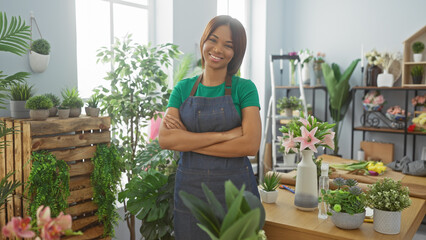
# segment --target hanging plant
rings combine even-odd
[[[35,41],[31,43],[31,50],[29,54],[29,60],[31,69],[35,72],[40,73],[45,71],[46,70],[49,63],[50,57],[50,43],[45,39],[43,39],[40,31],[38,25],[34,16],[31,16],[31,30],[32,28],[32,24],[33,20],[36,26],[38,31],[38,32],[41,38],[36,40]]]
[[[115,145],[108,146],[104,144],[99,144],[97,148],[95,155],[91,162],[94,164],[94,170],[91,176],[91,180],[94,190],[94,201],[98,206],[98,210],[96,214],[104,227],[104,237],[109,236],[114,237],[114,225],[116,225],[120,215],[117,212],[117,208],[115,204],[117,195],[119,191],[119,185],[121,178],[121,173],[123,166],[122,160],[115,146]]]
[[[70,194],[69,187],[69,168],[66,162],[62,160],[57,160],[54,155],[46,151],[42,151],[38,152],[33,152],[31,158],[32,166],[29,178],[27,184],[28,194],[30,201],[28,212],[33,220],[37,219],[36,214],[38,207],[42,205],[50,207],[52,216],[57,216],[60,212],[64,212],[67,207],[68,207],[67,200]]]

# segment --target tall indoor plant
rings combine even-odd
[[[107,112],[111,119],[113,130],[120,140],[118,145],[124,160],[125,166],[125,172],[129,181],[124,192],[120,196],[121,201],[124,202],[125,211],[129,213],[130,209],[131,199],[135,197],[135,192],[127,190],[132,189],[132,185],[142,176],[133,170],[138,169],[137,160],[137,156],[140,156],[146,146],[146,140],[144,136],[143,129],[154,116],[159,116],[161,112],[165,110],[168,99],[170,95],[170,91],[167,87],[167,75],[162,68],[170,66],[172,59],[176,57],[179,53],[177,46],[170,44],[164,44],[156,46],[135,44],[131,39],[131,34],[122,40],[117,39],[111,49],[106,47],[101,48],[98,53],[98,61],[110,64],[112,63],[113,68],[105,79],[111,82],[110,88],[106,87],[97,90],[102,100],[102,112]],[[132,213],[126,220],[129,228],[132,240],[135,240],[135,217]],[[138,215],[138,218],[143,218],[143,215]],[[154,231],[158,231],[162,228],[158,228]],[[140,209],[140,205],[135,207]]]
[[[350,65],[344,72],[345,73],[341,74],[340,67],[334,62],[331,67],[326,63],[322,63],[322,69],[325,81],[329,96],[329,106],[330,114],[336,125],[334,127],[334,131],[336,135],[334,139],[334,154],[337,155],[339,150],[339,139],[341,132],[344,117],[349,107],[349,105],[352,99],[352,92],[350,91],[350,87],[349,80],[352,74],[360,59],[355,59]]]

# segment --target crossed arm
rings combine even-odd
[[[261,136],[261,127],[259,111],[259,107],[247,107],[242,109],[242,126],[223,132],[214,132],[194,133],[187,130],[181,121],[178,109],[170,106],[166,112],[160,127],[159,138],[160,146],[164,149],[169,149],[179,151],[191,151],[207,155],[222,157],[231,157],[252,156],[256,154],[259,148]]]

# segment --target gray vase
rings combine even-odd
[[[58,112],[58,118],[61,119],[65,119],[69,118],[70,113],[70,109],[59,109]]]
[[[37,110],[30,110],[30,114],[31,120],[41,121],[46,120],[49,116],[49,110],[47,109],[39,109]]]
[[[49,117],[55,117],[56,116],[58,111],[57,107],[53,107],[49,109]]]
[[[98,117],[100,112],[100,108],[90,108],[89,113],[90,111],[90,116],[94,117]]]
[[[30,110],[25,108],[26,101],[15,101],[11,100],[10,103],[10,105],[11,117],[15,119],[26,119],[30,118]]]
[[[331,219],[334,224],[338,227],[342,229],[358,229],[362,224],[364,220],[365,216],[365,210],[363,213],[359,213],[351,215],[347,213],[340,212],[336,212],[332,210],[330,211],[332,214]]]
[[[69,117],[79,117],[81,113],[81,108],[71,108],[70,111]]]

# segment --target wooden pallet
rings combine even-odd
[[[31,166],[30,158],[33,151],[46,150],[52,153],[56,158],[66,161],[70,168],[70,195],[68,199],[69,208],[65,212],[72,215],[73,219],[73,230],[80,230],[84,232],[84,236],[75,236],[68,239],[92,239],[99,238],[103,233],[103,226],[100,225],[95,215],[97,208],[93,201],[93,190],[90,180],[90,175],[93,171],[93,165],[90,159],[94,157],[97,144],[110,142],[110,117],[89,117],[83,116],[78,118],[60,119],[56,118],[49,118],[45,121],[15,120],[7,118],[0,118],[0,120],[5,121],[8,127],[13,127],[20,132],[4,137],[9,141],[8,145],[0,155],[0,178],[10,171],[16,171],[15,175],[11,177],[22,182],[27,182],[31,170]],[[28,200],[23,186],[17,189],[13,197],[9,199],[6,205],[6,211],[0,212],[0,228],[14,216],[26,216],[28,207]]]

